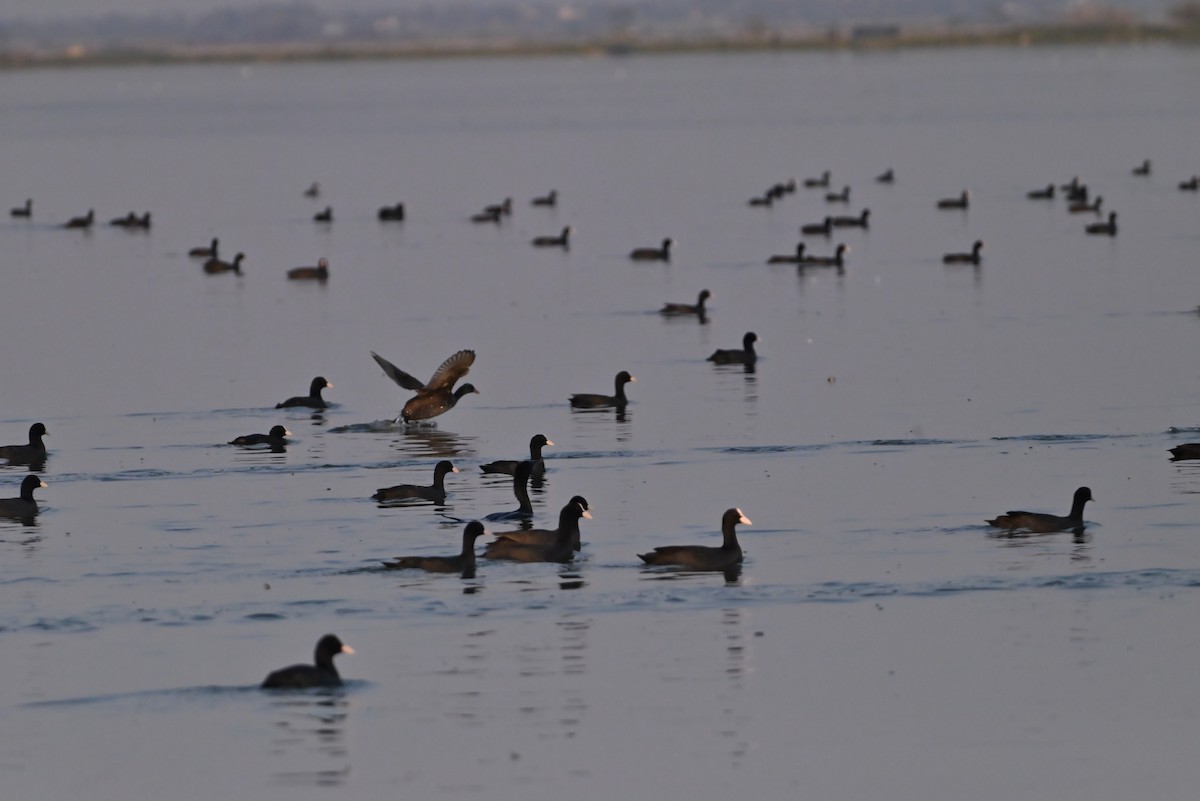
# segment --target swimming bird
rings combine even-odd
[[[724,512],[722,519],[722,529],[723,541],[721,546],[708,546],[690,545],[657,547],[653,551],[637,555],[648,565],[670,565],[683,567],[695,570],[724,570],[742,562],[743,554],[736,537],[736,526],[740,524],[751,525],[751,521],[745,516],[739,508],[730,508]]]
[[[753,207],[771,207],[776,199],[775,195],[769,191],[761,196],[752,197],[747,201],[747,205]]]
[[[796,189],[796,183],[794,177],[784,182],[778,182],[774,184],[767,190],[766,194],[776,200],[781,199],[784,195],[795,193]]]
[[[117,217],[107,222],[115,228],[123,228],[126,230],[150,230],[150,211],[139,217],[132,211],[123,217]]]
[[[1136,176],[1149,176],[1151,173],[1151,159],[1145,159],[1140,165],[1136,166],[1132,169],[1132,174]]]
[[[218,250],[219,240],[214,237],[208,247],[200,246],[192,248],[188,251],[188,256],[198,258],[214,259],[218,257]]]
[[[241,263],[244,258],[244,253],[237,253],[232,262],[226,262],[216,257],[211,258],[203,264],[203,268],[206,273],[211,274],[219,274],[227,272],[232,272],[237,275],[242,276]]]
[[[1186,443],[1169,449],[1174,461],[1200,459],[1200,443]]]
[[[38,514],[38,506],[33,496],[34,489],[43,488],[47,486],[38,475],[28,474],[21,483],[20,498],[0,499],[0,517],[27,518]]]
[[[943,263],[948,264],[971,264],[978,265],[981,261],[981,257],[980,253],[983,246],[983,242],[979,240],[974,242],[971,252],[957,252],[945,254],[942,259]]]
[[[473,215],[470,220],[475,223],[493,223],[498,225],[501,223],[503,215],[500,211],[491,211],[485,210]]]
[[[1188,191],[1195,192],[1200,190],[1200,176],[1194,175],[1189,179],[1178,184],[1178,189],[1181,191]]]
[[[264,689],[295,689],[340,687],[343,683],[332,659],[339,654],[353,654],[354,650],[334,635],[328,634],[319,639],[315,649],[313,665],[299,664],[277,670],[269,674],[260,686]]]
[[[835,192],[826,193],[825,200],[828,203],[848,203],[850,199],[850,186],[845,186],[842,191],[834,193]]]
[[[543,434],[537,434],[531,438],[529,444],[530,454],[529,461],[533,463],[531,475],[538,475],[544,473],[544,462],[542,451],[544,447],[555,445]],[[498,460],[479,466],[483,473],[494,474],[504,474],[513,475],[521,460]]]
[[[518,509],[507,512],[497,512],[486,515],[484,519],[490,521],[527,519],[533,517],[533,510],[528,493],[528,483],[532,473],[533,465],[531,461],[522,461],[516,467],[513,474],[513,491],[518,503]]]
[[[863,209],[858,216],[837,216],[833,217],[831,223],[833,227],[854,227],[867,228],[869,224],[870,209]]]
[[[437,463],[434,470],[434,478],[432,486],[425,486],[406,484],[379,489],[371,498],[379,502],[411,499],[418,499],[439,502],[443,502],[447,495],[444,485],[444,478],[449,473],[456,473],[460,471],[448,460],[442,460]]]
[[[717,349],[706,359],[717,364],[755,364],[757,356],[753,344],[759,339],[754,332],[748,332],[743,336],[743,349]]]
[[[970,194],[968,190],[964,190],[957,198],[945,198],[937,201],[936,206],[939,209],[959,209],[964,210],[969,207],[969,196]]]
[[[625,393],[624,385],[631,382],[636,383],[637,379],[627,371],[622,371],[615,375],[615,391],[613,395],[607,395],[592,393],[577,393],[570,396],[569,401],[572,408],[600,408],[613,407],[624,408],[628,402]]]
[[[15,207],[10,210],[10,215],[15,218],[31,218],[32,214],[32,199],[27,199],[24,205],[19,207]]]
[[[821,235],[827,237],[831,235],[834,224],[834,218],[827,215],[821,223],[815,223],[803,224],[800,229],[801,234],[807,236],[812,236]]]
[[[388,377],[401,387],[418,393],[405,403],[400,415],[406,423],[436,417],[452,409],[464,395],[479,392],[471,383],[465,383],[453,391],[454,384],[468,372],[475,359],[475,351],[463,349],[457,352],[445,360],[437,369],[426,384],[400,369],[374,352],[370,353]]]
[[[327,206],[324,210],[314,214],[313,219],[316,222],[332,222],[333,220],[332,210],[331,206]]]
[[[303,193],[305,197],[316,198],[320,196],[320,187],[318,182],[313,182]]]
[[[695,304],[679,303],[666,302],[660,310],[660,314],[670,316],[693,315],[704,316],[706,312],[705,303],[713,294],[707,289],[702,289]]]
[[[1091,213],[1100,214],[1103,201],[1102,196],[1096,196],[1093,202],[1081,201],[1072,202],[1068,207],[1068,211],[1073,214],[1084,213]]]
[[[806,188],[829,188],[831,175],[829,170],[823,171],[819,178],[808,178],[803,181],[803,186]]]
[[[1116,222],[1117,216],[1117,212],[1110,212],[1108,221],[1099,223],[1090,224],[1086,226],[1086,233],[1090,234],[1099,235],[1116,236],[1117,232],[1117,226]]]
[[[44,423],[38,422],[30,426],[28,433],[28,443],[0,447],[0,458],[7,459],[10,464],[26,464],[45,461],[47,454],[47,450],[42,438],[48,434]]]
[[[294,396],[277,404],[275,408],[305,407],[319,409],[326,409],[328,405],[321,395],[323,388],[333,388],[333,384],[329,382],[322,376],[316,376],[310,383],[310,388],[308,396]]]
[[[985,522],[994,527],[1015,530],[1019,529],[1037,533],[1047,533],[1073,529],[1080,529],[1084,528],[1083,512],[1085,504],[1093,498],[1090,488],[1083,486],[1075,490],[1071,509],[1067,516],[1060,516],[1044,513],[1021,511],[1011,511]]]
[[[895,178],[893,168],[889,168],[875,178],[876,182],[886,184],[894,183]]]
[[[90,229],[94,222],[94,210],[90,209],[85,216],[70,218],[62,227],[72,229]]]
[[[557,190],[550,190],[546,195],[534,197],[531,201],[531,205],[545,207],[555,207],[557,204]]]
[[[258,433],[238,436],[228,444],[239,446],[269,445],[274,450],[284,450],[286,443],[286,437],[291,436],[291,432],[281,425],[274,425],[267,434]]]
[[[399,202],[392,206],[381,207],[378,212],[378,219],[381,221],[401,221],[405,220],[406,212],[405,203]]]
[[[1055,188],[1053,184],[1048,184],[1045,189],[1032,190],[1027,192],[1026,195],[1028,199],[1039,200],[1049,200],[1054,198]]]
[[[511,215],[512,205],[512,201],[510,197],[498,204],[487,205],[482,211],[472,216],[471,221],[479,223],[492,223],[499,224],[503,217]]]
[[[534,529],[495,533],[496,538],[485,546],[483,557],[490,559],[499,559],[527,562],[566,562],[571,560],[575,552],[581,549],[579,522],[581,518],[592,519],[587,500],[577,494],[560,511],[558,526],[554,529]]]
[[[326,281],[329,275],[327,259],[323,257],[318,260],[317,266],[307,266],[294,268],[287,270],[287,278],[291,280],[311,280]]]
[[[512,197],[507,197],[500,203],[487,206],[483,209],[485,213],[493,213],[505,216],[510,216],[512,212]]]
[[[806,246],[804,242],[798,243],[794,254],[781,254],[773,255],[767,259],[767,264],[800,264],[804,262]]]
[[[470,521],[464,529],[462,537],[462,548],[459,554],[448,556],[404,556],[382,564],[389,569],[417,569],[435,573],[460,573],[465,578],[473,578],[476,565],[474,546],[476,539],[487,532],[480,521]]]
[[[837,247],[833,256],[805,256],[800,266],[830,266],[837,267],[840,271],[844,266],[844,255],[849,249],[847,245],[840,243]]]
[[[565,250],[569,248],[569,237],[573,230],[571,226],[565,226],[562,230],[560,235],[556,236],[540,236],[531,240],[531,244],[535,247],[558,247]]]
[[[673,244],[673,239],[667,238],[662,241],[661,247],[658,248],[648,247],[637,248],[630,252],[629,259],[636,261],[662,261],[666,262],[670,261],[670,251]]]

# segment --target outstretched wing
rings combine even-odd
[[[425,386],[428,391],[449,390],[461,378],[467,374],[475,359],[475,352],[471,350],[460,350],[442,363]]]
[[[385,359],[374,352],[370,352],[372,356],[388,377],[403,388],[414,391],[418,391],[426,387],[423,383],[409,374],[401,370]]]

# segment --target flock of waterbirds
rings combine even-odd
[[[569,563],[581,548],[579,520],[592,518],[586,498],[576,494],[561,509],[557,528],[524,528],[493,532],[482,553],[485,559]],[[479,392],[470,382],[455,386],[468,372],[477,355],[467,348],[448,357],[424,383],[373,351],[371,356],[391,380],[412,394],[396,419],[416,426],[452,410],[465,395]],[[729,508],[722,515],[720,545],[666,545],[638,555],[643,564],[695,571],[736,571],[743,558],[735,527],[752,523],[739,508]],[[794,252],[768,257],[767,264],[795,264],[800,270],[825,266],[844,271],[849,245],[839,242],[831,254],[809,254],[804,238],[832,238],[834,231],[869,230],[871,210],[865,207],[855,214],[831,214],[799,227],[801,238]],[[531,438],[529,459],[498,460],[480,466],[483,473],[512,475],[517,510],[486,515],[485,521],[527,523],[533,513],[527,490],[529,480],[545,474],[544,448],[554,443],[542,433]],[[272,672],[262,683],[263,688],[287,689],[340,686],[341,680],[332,658],[354,651],[331,633],[318,640],[312,665],[300,664]],[[383,568],[475,576],[477,539],[489,533],[481,521],[473,519],[464,525],[460,553],[442,556],[403,556],[384,562]],[[1010,532],[1046,533],[1064,531],[1082,532],[1084,505],[1094,497],[1089,487],[1079,487],[1067,516],[1014,509],[985,522]],[[443,503],[447,496],[445,478],[460,471],[448,459],[436,463],[431,486],[406,484],[379,489],[371,498],[383,505],[421,501]],[[1103,200],[1077,178],[1027,192],[1028,200],[1051,201],[1062,196],[1070,213],[1103,216]],[[37,471],[45,468],[47,428],[39,421],[29,428],[28,443],[0,447],[0,459]],[[575,393],[567,399],[573,410],[613,409],[622,416],[628,403],[625,386],[638,380],[625,370],[615,376],[613,394]],[[22,480],[19,498],[0,499],[0,516],[28,520],[39,512],[33,493],[47,484],[33,471]],[[186,255],[200,260],[205,274],[242,273],[243,252],[228,261],[221,259],[219,238],[213,237],[208,245],[191,248]],[[707,358],[715,364],[755,368],[757,334],[746,332],[740,349],[718,349]],[[292,432],[277,424],[268,433],[237,436],[228,444],[284,452]],[[322,391],[333,386],[323,375],[313,378],[308,394],[283,400],[275,408],[327,409]],[[821,190],[828,204],[849,204],[852,186],[832,187],[830,170],[799,183],[806,190]],[[706,323],[706,304],[713,294],[704,288],[694,303],[668,302],[658,312],[667,317],[691,316]],[[797,182],[790,178],[749,199],[750,207],[771,208],[798,190]],[[670,263],[674,239],[666,236],[658,246],[637,247],[628,254],[632,261]],[[501,225],[514,211],[511,197],[468,216],[471,223]],[[330,264],[323,256],[315,265],[288,269],[286,279],[328,281]],[[943,264],[981,266],[984,243],[976,240],[967,251],[944,253]],[[568,225],[556,233],[532,238],[532,247],[570,250],[573,227]],[[152,214],[130,212],[110,220],[110,227],[149,232]],[[966,212],[971,207],[971,191],[935,200],[935,210]],[[1082,229],[1089,235],[1117,236],[1117,212],[1109,210],[1106,220],[1088,224]],[[405,202],[379,207],[378,221],[395,224],[407,220]],[[1170,449],[1173,460],[1200,459],[1200,443],[1186,443]],[[61,228],[88,231],[95,225],[95,211],[62,222]],[[557,208],[560,194],[554,190],[529,200],[532,207]],[[13,219],[33,220],[33,200],[11,209]],[[1192,176],[1176,185],[1183,192],[1200,192],[1200,176]],[[312,215],[316,223],[333,224],[332,205]],[[1153,170],[1147,159],[1132,169],[1133,176],[1149,177]],[[877,183],[890,186],[897,178],[890,168],[874,178]],[[315,182],[303,192],[310,200],[321,197],[321,186]]]

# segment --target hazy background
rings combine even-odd
[[[1153,17],[1178,4],[1167,0],[1108,0],[1102,3],[1079,2],[1075,0],[924,0],[807,0],[803,2],[781,2],[777,0],[745,0],[730,2],[671,0],[576,0],[552,5],[576,9],[602,7],[626,10],[672,10],[682,16],[700,9],[722,9],[730,13],[775,15],[781,12],[816,20],[843,19],[902,19],[907,17],[934,16],[986,20],[1056,16],[1086,8],[1117,9]],[[6,0],[0,7],[0,19],[44,19],[70,17],[91,17],[111,14],[154,15],[169,13],[201,14],[223,9],[241,9],[270,6],[306,6],[329,12],[366,11],[392,11],[436,7],[510,7],[531,5],[513,0],[457,0],[435,3],[430,0],[309,0],[303,3],[270,3],[253,0]]]

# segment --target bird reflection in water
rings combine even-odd
[[[296,770],[285,769],[273,771],[275,782],[295,786],[328,787],[340,786],[347,780],[350,770],[347,742],[345,735],[349,704],[340,690],[326,690],[311,694],[286,694],[274,699],[272,704],[280,714],[270,745],[271,754],[303,768]]]
[[[580,573],[574,572],[563,572],[559,574],[559,587],[563,590],[575,590],[580,589],[586,586],[586,582]]]
[[[1037,548],[1046,551],[1057,551],[1061,543],[1061,533],[1071,533],[1070,546],[1067,552],[1070,562],[1083,563],[1092,562],[1091,548],[1092,536],[1083,525],[1059,532],[1035,532],[1020,529],[1014,530],[989,531],[988,537],[998,540],[1005,548],[1024,549]]]
[[[450,431],[444,431],[432,426],[411,426],[404,427],[402,439],[397,441],[399,448],[405,452],[417,456],[424,456],[444,458],[474,454],[474,450],[470,444],[474,437],[465,437]]]
[[[728,608],[721,611],[722,632],[725,638],[725,675],[729,682],[728,692],[735,693],[741,691],[752,672],[749,664],[750,648],[746,640],[744,613],[741,608]],[[734,766],[740,765],[752,744],[741,727],[747,718],[741,712],[741,705],[730,698],[729,703],[722,703],[724,726],[730,745],[730,757]]]
[[[562,676],[581,677],[588,673],[588,640],[592,621],[588,618],[566,616],[556,622],[561,638],[559,646]],[[565,736],[574,737],[578,732],[589,707],[585,688],[591,686],[586,682],[567,681],[562,683],[561,707],[556,720],[565,730]]]
[[[234,461],[241,464],[257,464],[261,465],[270,464],[279,464],[286,461],[286,448],[282,446],[273,446],[268,449],[252,450],[242,450],[234,454]]]
[[[40,525],[36,515],[21,515],[23,516],[4,517],[0,517],[0,533],[9,528],[14,528],[19,525],[23,529],[35,529]],[[40,535],[17,541],[22,545],[31,545],[39,543],[41,539]],[[0,535],[0,542],[5,542],[10,541]]]
[[[330,429],[330,433],[389,433],[397,435],[393,442],[393,447],[407,455],[419,458],[447,459],[458,456],[470,457],[476,452],[471,444],[477,437],[460,435],[453,432],[440,429],[434,424],[407,424],[388,419],[340,426]]]

